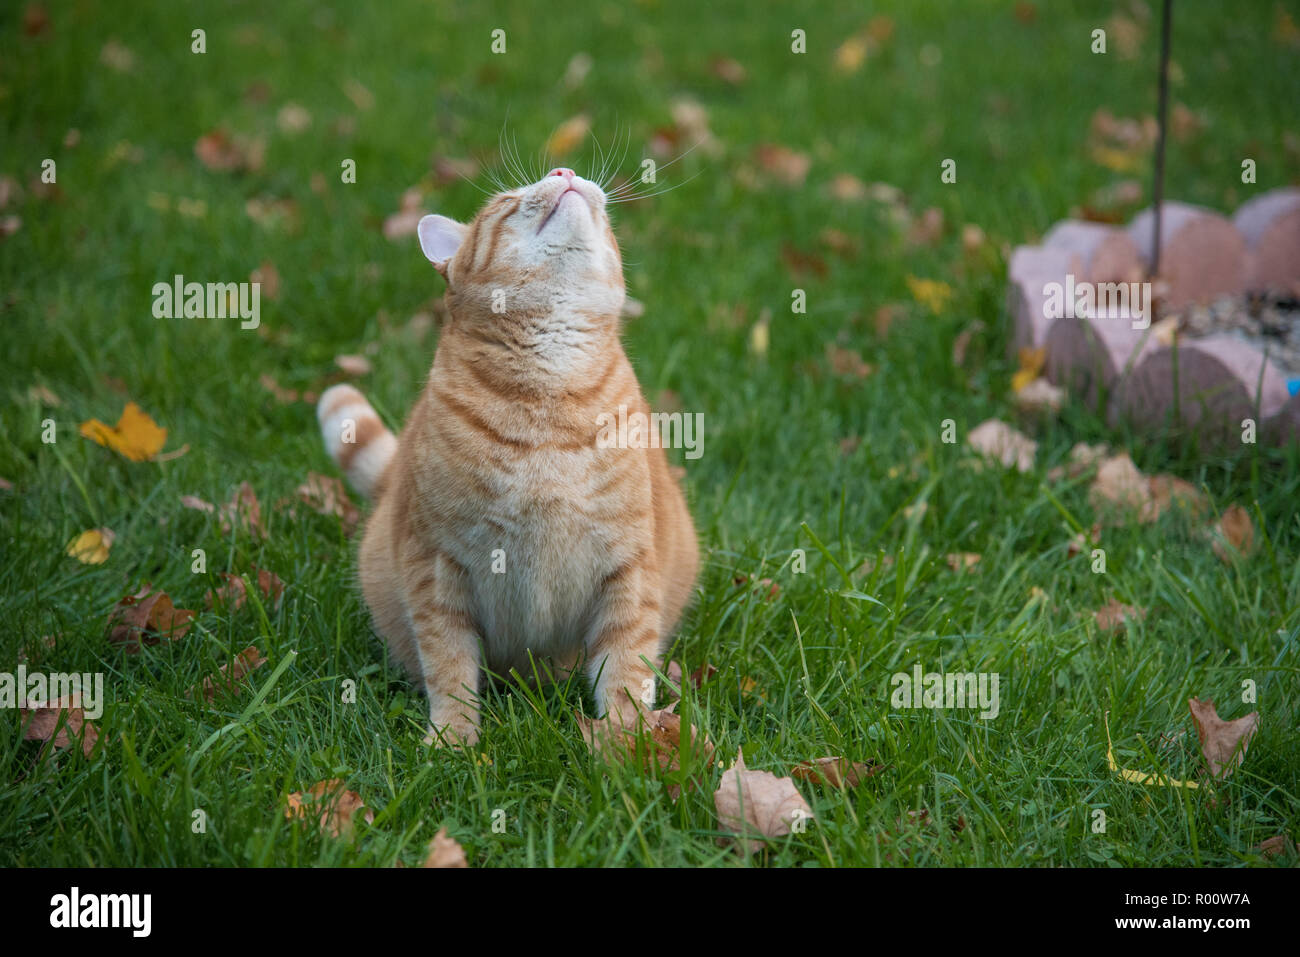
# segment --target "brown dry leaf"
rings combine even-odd
[[[1212,699],[1201,700],[1193,697],[1189,701],[1189,707],[1203,752],[1209,766],[1211,776],[1217,779],[1225,778],[1242,763],[1250,740],[1258,728],[1259,712],[1253,712],[1231,721],[1226,721],[1218,716]]]
[[[786,241],[782,243],[781,258],[792,278],[797,281],[812,276],[823,278],[827,275],[829,268],[825,260],[815,252],[804,252]]]
[[[591,118],[585,114],[579,114],[561,123],[546,141],[545,149],[548,154],[557,158],[561,158],[567,155],[580,146],[591,130]]]
[[[19,709],[20,722],[24,724],[23,736],[25,740],[40,740],[57,749],[65,749],[71,746],[74,740],[79,740],[83,755],[90,758],[98,738],[98,728],[85,715],[80,705],[80,694],[73,693],[43,704]]]
[[[792,833],[796,823],[814,818],[812,810],[789,777],[779,778],[769,772],[748,770],[744,765],[743,752],[738,752],[735,765],[723,773],[714,801],[720,828],[738,834],[741,850],[750,854],[765,847],[765,839],[778,838]]]
[[[1254,530],[1249,514],[1243,507],[1234,504],[1225,510],[1214,527],[1215,536],[1212,542],[1212,548],[1215,554],[1221,561],[1231,564],[1236,558],[1250,556],[1254,547]]]
[[[766,143],[758,146],[755,151],[755,159],[762,170],[788,186],[801,186],[806,178],[811,166],[811,161],[808,155],[779,144]]]
[[[1102,461],[1089,491],[1089,497],[1094,507],[1103,510],[1140,510],[1151,501],[1150,484],[1146,477],[1136,466],[1127,453],[1119,453]]]
[[[1297,847],[1288,834],[1283,833],[1269,838],[1252,848],[1266,858],[1283,857],[1297,853]]]
[[[1037,448],[1037,443],[1005,423],[992,418],[982,423],[969,433],[965,442],[973,449],[982,455],[1000,462],[1006,468],[1014,467],[1022,473],[1033,469]]]
[[[351,838],[354,828],[354,816],[363,810],[366,823],[373,823],[375,813],[366,807],[358,794],[345,788],[342,779],[331,779],[316,783],[306,792],[295,792],[288,795],[285,818],[317,819],[321,829],[335,837]]]
[[[342,354],[335,357],[334,361],[337,367],[346,375],[350,377],[361,377],[370,373],[372,368],[370,360],[363,356],[351,354]]]
[[[865,361],[859,353],[853,350],[845,349],[828,343],[825,348],[827,361],[833,374],[837,377],[862,380],[874,373],[874,367]]]
[[[304,107],[299,104],[291,102],[285,104],[279,111],[277,115],[277,125],[281,131],[289,135],[297,135],[310,127],[312,119],[310,112]]]
[[[210,513],[215,512],[216,508],[213,504],[196,496],[190,495],[185,495],[180,498],[181,505],[186,508]]]
[[[309,471],[306,481],[295,490],[298,498],[320,514],[340,517],[346,534],[351,534],[361,520],[360,510],[348,497],[342,481],[336,477],[326,476]]]
[[[716,674],[718,669],[707,661],[689,675],[689,683],[698,690],[706,682]],[[679,662],[673,661],[668,664],[665,672],[671,682],[681,687],[686,679],[685,675]]]
[[[1154,522],[1163,514],[1172,508],[1185,508],[1194,515],[1200,515],[1208,505],[1206,497],[1197,487],[1186,481],[1166,473],[1149,477],[1148,486],[1150,497],[1139,509],[1138,521],[1144,524]]]
[[[128,73],[133,70],[135,62],[134,55],[132,51],[116,39],[109,39],[101,49],[100,61],[114,71],[121,73]]]
[[[913,222],[907,237],[908,244],[912,246],[933,246],[942,238],[945,223],[943,211],[936,207],[931,207],[926,209],[918,219]]]
[[[421,866],[425,868],[467,868],[468,864],[464,851],[460,844],[449,836],[446,827],[442,827],[430,842],[425,859]]]
[[[1015,404],[1021,411],[1033,414],[1044,412],[1059,412],[1065,400],[1065,390],[1052,384],[1045,378],[1039,377],[1015,391]]]
[[[841,202],[858,202],[867,198],[868,191],[864,182],[852,174],[844,173],[838,173],[832,179],[828,188],[831,198]]]
[[[220,508],[221,524],[224,533],[229,534],[236,528],[242,529],[257,538],[265,540],[268,536],[261,518],[260,503],[250,483],[243,481],[227,503]]]
[[[267,660],[256,646],[249,646],[237,655],[231,663],[220,667],[217,675],[205,677],[201,685],[190,689],[185,696],[191,698],[201,695],[209,702],[215,701],[218,695],[238,696],[242,690],[239,684],[248,674],[265,664]]]
[[[79,434],[101,445],[116,451],[132,461],[140,462],[152,459],[162,448],[167,438],[167,430],[159,427],[149,415],[133,402],[128,401],[116,425],[111,427],[96,419],[87,420],[80,425]]]
[[[1071,558],[1095,545],[1099,544],[1101,538],[1102,530],[1100,523],[1094,523],[1087,534],[1081,532],[1074,535],[1070,538],[1067,548],[1067,558]]]
[[[280,291],[280,276],[274,264],[269,261],[264,261],[250,273],[250,282],[260,286],[260,294],[270,300],[278,299]]]
[[[945,560],[952,571],[957,572],[973,569],[981,560],[982,556],[977,553],[962,552],[964,553],[950,553],[945,556]]]
[[[577,718],[582,737],[593,753],[611,762],[624,762],[630,757],[642,757],[646,771],[655,766],[662,773],[676,772],[681,768],[682,718],[673,712],[675,702],[666,708],[647,712],[640,712],[637,728],[627,728],[613,715],[598,719]],[[688,726],[687,742],[692,754],[698,755],[703,764],[710,765],[714,762],[714,749],[707,737],[692,726]],[[681,792],[678,784],[667,784],[668,795],[675,800]]]
[[[188,632],[196,611],[174,607],[171,597],[161,591],[155,591],[147,581],[136,594],[125,596],[118,602],[109,618],[110,633],[108,638],[112,643],[122,645],[126,653],[138,654],[144,645],[154,645],[163,640],[179,640]]]
[[[733,86],[743,85],[747,78],[747,73],[743,65],[734,59],[723,56],[714,56],[710,62],[710,72],[727,83]]]
[[[223,129],[216,129],[202,136],[196,141],[194,149],[195,156],[206,168],[216,171],[258,171],[264,163],[265,145],[262,141],[233,138]]]
[[[984,331],[987,326],[980,320],[975,320],[966,327],[955,337],[952,349],[952,360],[955,367],[960,368],[964,365],[971,340],[977,334]]]
[[[215,591],[210,590],[206,593],[205,607],[209,609],[218,604],[228,605],[232,611],[237,610],[245,604],[247,599],[247,584],[243,576],[226,573],[219,573],[225,583]],[[278,607],[285,587],[284,582],[276,575],[266,570],[253,566],[251,570],[256,573],[257,589],[272,603],[273,607]]]
[[[1105,605],[1093,614],[1099,628],[1104,631],[1115,631],[1123,628],[1126,620],[1141,621],[1147,616],[1147,609],[1123,604],[1111,597]]]
[[[844,758],[834,757],[821,757],[800,764],[793,768],[791,774],[794,779],[828,785],[832,787],[855,787],[863,781],[883,771],[885,766],[871,762],[867,763],[851,762]]]
[[[101,564],[108,560],[110,549],[115,539],[115,533],[106,528],[98,528],[84,531],[69,543],[65,552],[84,564]]]
[[[33,401],[39,404],[55,408],[61,407],[63,403],[61,398],[44,385],[34,385],[29,388],[27,393],[29,398]]]

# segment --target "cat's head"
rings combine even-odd
[[[559,311],[617,316],[625,296],[620,252],[607,214],[605,193],[597,184],[559,167],[534,184],[498,194],[488,201],[469,225],[438,215],[423,216],[417,227],[421,250],[448,282],[448,296],[453,315],[469,313],[481,316]]]

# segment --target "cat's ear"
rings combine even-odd
[[[434,214],[424,216],[418,223],[417,231],[420,245],[425,256],[446,279],[448,265],[463,240],[466,230],[465,225],[443,216]]]

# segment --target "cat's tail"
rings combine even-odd
[[[372,499],[381,489],[383,476],[397,449],[397,438],[383,424],[372,406],[358,390],[351,385],[339,384],[328,389],[321,395],[317,407],[317,415],[327,450],[351,483],[362,495]]]

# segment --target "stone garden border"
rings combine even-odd
[[[1147,208],[1126,228],[1070,219],[1056,224],[1037,246],[1018,246],[1008,266],[1008,304],[1014,327],[1010,348],[1045,348],[1045,375],[1095,407],[1106,394],[1112,424],[1125,417],[1139,427],[1155,427],[1167,422],[1177,402],[1177,418],[1209,439],[1221,441],[1241,434],[1242,419],[1254,418],[1262,441],[1300,441],[1300,393],[1289,395],[1286,375],[1254,344],[1224,333],[1163,344],[1140,319],[1104,316],[1099,308],[1060,311],[1060,290],[1106,283],[1141,283],[1146,277],[1154,214]],[[1205,208],[1174,202],[1163,203],[1159,284],[1166,309],[1249,291],[1280,290],[1300,294],[1300,188],[1280,188],[1243,203],[1232,219]]]

